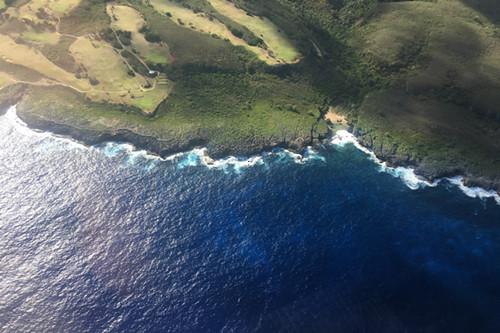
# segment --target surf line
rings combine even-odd
[[[279,160],[292,161],[297,164],[304,164],[313,160],[326,161],[324,157],[311,147],[307,147],[302,155],[282,148],[247,158],[239,158],[232,156],[221,159],[211,159],[206,148],[195,148],[190,151],[178,153],[167,157],[162,157],[143,150],[137,150],[132,144],[108,142],[104,147],[89,147],[67,137],[57,135],[47,131],[40,132],[32,129],[17,116],[15,105],[10,107],[3,116],[11,126],[15,127],[17,131],[26,136],[37,136],[43,138],[51,138],[63,142],[71,147],[82,149],[89,149],[96,148],[109,156],[114,156],[122,151],[131,156],[134,162],[138,156],[148,160],[176,162],[179,169],[201,165],[210,169],[221,170],[227,173],[233,172],[240,173],[244,170],[255,166],[265,164],[265,159],[275,157]],[[478,187],[470,187],[465,185],[463,176],[450,177],[438,179],[432,182],[416,175],[413,168],[405,167],[391,167],[377,157],[374,152],[361,145],[353,134],[345,130],[338,130],[330,141],[331,145],[341,147],[350,144],[367,155],[369,159],[378,165],[380,171],[401,179],[408,188],[416,190],[428,187],[435,187],[444,181],[456,186],[468,197],[484,199],[493,198],[500,206],[500,194],[492,190],[488,190]]]
[[[348,144],[351,144],[359,150],[368,155],[369,159],[378,165],[380,172],[384,172],[401,179],[410,189],[415,190],[421,189],[427,187],[436,187],[444,181],[456,186],[468,197],[482,199],[493,198],[499,206],[500,204],[500,194],[493,190],[488,190],[478,187],[470,187],[465,185],[464,176],[449,177],[441,178],[431,182],[417,175],[414,169],[409,167],[392,167],[378,158],[374,152],[360,144],[357,138],[351,133],[346,130],[338,130],[329,143],[338,147],[343,147]]]
[[[240,157],[230,156],[220,159],[214,159],[210,157],[207,148],[195,148],[189,151],[177,153],[166,157],[162,157],[147,151],[137,149],[133,144],[117,142],[108,142],[102,145],[94,146],[87,146],[69,137],[58,135],[49,131],[38,131],[31,128],[21,119],[17,115],[15,104],[9,108],[3,117],[6,119],[8,124],[14,128],[19,133],[26,136],[34,136],[43,139],[50,138],[66,144],[72,148],[95,149],[110,157],[113,157],[123,153],[130,157],[128,160],[133,164],[139,159],[150,160],[156,162],[163,161],[175,162],[180,169],[201,165],[213,170],[222,170],[227,173],[232,172],[240,173],[245,169],[264,164],[266,159],[275,157],[279,160],[293,161],[298,164],[304,164],[313,160],[319,160],[325,162],[325,158],[319,154],[311,147],[307,147],[302,155],[290,151],[285,149],[276,149],[270,152],[266,152],[259,155],[248,157]]]
[[[70,147],[74,148],[83,149],[87,150],[89,147],[79,142],[68,137],[58,135],[54,133],[47,131],[41,131],[35,130],[29,127],[22,119],[17,116],[16,107],[15,105],[10,107],[2,117],[6,119],[6,123],[13,128],[19,133],[25,136],[30,137],[36,137],[42,139],[47,139],[49,138],[63,143]]]

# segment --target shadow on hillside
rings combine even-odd
[[[500,23],[500,1],[496,0],[462,0],[463,3],[479,12],[488,18],[495,23]]]

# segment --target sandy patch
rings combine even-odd
[[[325,116],[325,120],[333,124],[342,125],[347,126],[348,124],[347,118],[339,113],[338,112],[335,107],[330,107],[329,110]]]

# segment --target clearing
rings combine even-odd
[[[127,31],[131,33],[131,41],[133,49],[139,54],[142,59],[149,63],[162,64],[166,64],[170,63],[171,56],[168,47],[165,43],[151,43],[146,40],[143,34],[139,32],[141,28],[145,26],[146,23],[142,15],[135,9],[127,6],[111,3],[107,5],[106,10],[112,21],[111,27],[116,30]],[[134,50],[128,50],[132,52]]]
[[[178,3],[168,0],[150,0],[151,5],[162,15],[166,15],[174,22],[179,25],[201,33],[209,34],[215,37],[227,40],[235,46],[242,46],[256,55],[261,60],[265,62],[269,65],[276,65],[282,63],[272,52],[256,46],[251,46],[243,39],[235,36],[226,25],[215,18],[203,12],[196,13],[192,10],[184,7]]]
[[[235,6],[232,2],[225,0],[208,0],[217,11],[223,15],[228,17],[247,28],[257,36],[263,39],[271,52],[280,60],[285,63],[293,63],[300,60],[301,55],[281,30],[273,23],[268,19],[255,16]]]
[[[8,36],[0,35],[0,57],[6,62],[27,67],[41,74],[46,77],[63,84],[68,85],[80,91],[88,90],[90,86],[86,80],[78,79],[72,74],[65,71],[51,62],[38,51],[35,49],[25,45],[15,43],[13,39]]]
[[[143,77],[136,74],[132,76],[129,74],[131,70],[126,63],[112,47],[103,41],[93,40],[89,37],[80,37],[70,46],[70,51],[77,62],[81,64],[87,69],[86,73],[89,79],[96,88],[88,92],[87,95],[95,100],[107,101],[116,104],[123,104],[132,105],[140,108],[147,113],[151,113],[155,111],[156,106],[168,96],[169,91],[166,87],[158,88],[154,83]]]
[[[27,21],[35,24],[56,26],[60,18],[68,13],[77,6],[81,0],[32,0],[18,8],[13,7],[9,7],[6,12],[11,17],[15,17],[22,21]]]

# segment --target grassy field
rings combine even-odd
[[[32,30],[28,30],[21,34],[21,38],[26,41],[34,43],[46,44],[51,45],[56,45],[59,41],[60,36],[56,33],[50,32],[37,32]]]
[[[232,2],[225,0],[209,0],[213,7],[222,14],[245,26],[257,36],[263,39],[263,40],[273,54],[283,63],[292,63],[298,61],[301,55],[283,32],[272,22],[268,19],[249,14],[249,13],[235,6]]]
[[[150,2],[157,11],[162,14],[168,14],[172,21],[179,25],[201,33],[207,34],[228,41],[236,46],[241,46],[252,52],[261,60],[270,65],[274,65],[282,63],[297,61],[298,54],[293,52],[294,49],[284,36],[279,36],[279,46],[283,46],[280,50],[272,48],[267,49],[257,46],[251,45],[242,37],[236,36],[223,22],[204,12],[196,12],[189,8],[187,8],[176,2],[168,0],[150,0]],[[273,45],[277,45],[275,35],[271,33],[275,31],[270,27],[270,22],[266,22],[262,20],[262,26],[268,29],[269,33],[263,36],[264,42],[267,42],[266,38],[272,36],[269,41]],[[227,15],[230,18],[237,22],[239,21],[234,17]],[[280,54],[285,51],[285,46],[289,46],[286,50],[287,53]],[[218,9],[213,2],[212,5]],[[289,59],[291,55],[294,59]],[[226,13],[220,12],[225,15]]]
[[[113,6],[113,10],[109,14],[114,19],[110,26],[120,31],[129,31],[134,34],[129,54],[137,52],[136,58],[126,59],[121,56],[117,44],[111,44],[101,39],[98,31],[86,35],[87,24],[83,31],[78,28],[79,23],[88,19],[97,20],[105,24],[112,22],[103,20],[100,14],[90,18],[88,14],[99,12],[106,8],[87,0],[37,0],[17,4],[7,10],[8,15],[3,18],[0,36],[0,55],[5,63],[18,70],[2,73],[2,86],[19,82],[31,82],[45,86],[56,85],[69,87],[81,93],[93,100],[136,107],[145,113],[153,113],[161,102],[165,100],[171,88],[170,81],[163,79],[161,85],[156,85],[156,80],[145,76],[148,72],[146,62],[168,64],[169,60],[168,48],[164,45],[147,42],[139,31],[145,24],[143,16],[130,6]],[[68,32],[60,31],[60,26],[65,19],[74,15],[79,15],[84,12],[87,14],[79,17],[73,21],[72,30]],[[26,71],[38,73],[39,77],[35,80],[25,80]],[[132,60],[144,67],[139,74],[129,62]],[[92,25],[93,29],[100,26]],[[79,37],[79,33],[85,34]]]
[[[111,18],[111,26],[118,30],[137,32],[146,24],[145,20],[139,12],[133,8],[128,6],[114,4],[112,3],[108,3],[106,9],[108,14]]]
[[[8,8],[7,12],[10,17],[15,17],[23,21],[28,21],[35,24],[52,26],[56,25],[59,19],[67,14],[73,9],[79,5],[80,0],[31,0],[22,5],[17,8],[12,7]]]
[[[107,12],[111,19],[111,27],[117,30],[131,32],[131,46],[146,62],[165,65],[170,63],[171,56],[168,47],[165,43],[154,43],[148,42],[140,31],[146,24],[146,22],[140,13],[135,9],[129,6],[111,4],[113,3],[107,5]]]
[[[87,69],[87,74],[91,82],[95,80],[94,88],[85,93],[93,99],[100,101],[107,101],[116,104],[132,105],[140,108],[147,113],[151,113],[155,110],[157,105],[163,101],[168,95],[168,89],[163,88],[154,88],[147,89],[148,81],[144,78],[137,75],[131,77],[128,73],[129,69],[127,65],[123,60],[109,45],[104,42],[91,39],[87,37],[80,37],[70,46],[70,51],[74,58]]]
[[[51,62],[36,50],[25,45],[18,44],[8,36],[0,35],[0,57],[7,62],[21,66],[24,66],[48,78],[59,82],[65,84],[73,86],[77,89],[84,90],[88,90],[90,86],[85,80],[78,79],[73,75],[65,71]]]

